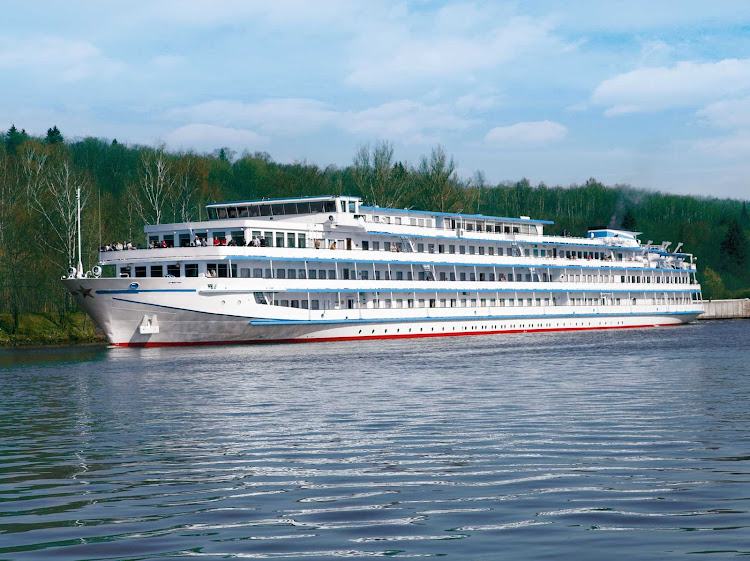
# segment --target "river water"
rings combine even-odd
[[[446,557],[450,559],[616,559],[725,558],[750,554],[750,321],[722,321],[668,328],[345,343],[164,349],[107,349],[101,347],[0,351],[0,559],[119,560],[164,559],[293,559]]]

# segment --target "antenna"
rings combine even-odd
[[[81,230],[81,197],[80,186],[78,186],[76,191],[77,209],[77,223],[78,245],[78,258],[77,275],[79,278],[83,277],[82,253]]]

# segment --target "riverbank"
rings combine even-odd
[[[705,300],[704,305],[705,312],[697,318],[701,320],[720,319],[733,319],[750,318],[750,298],[743,298],[739,299]]]
[[[24,314],[20,318],[18,331],[12,332],[12,318],[10,314],[0,314],[0,347],[38,346],[51,345],[69,345],[89,343],[107,343],[102,333],[98,333],[91,319],[83,312],[75,312],[68,314],[62,321],[52,315],[40,314]]]

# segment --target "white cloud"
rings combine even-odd
[[[726,100],[710,104],[696,113],[700,117],[704,117],[709,124],[715,127],[727,129],[746,128],[750,128],[750,97],[740,99]]]
[[[407,143],[420,143],[433,141],[435,137],[435,133],[440,132],[461,131],[469,127],[473,121],[453,115],[450,107],[443,105],[427,105],[409,100],[399,100],[363,110],[344,114],[340,122],[341,127],[349,133],[362,134],[401,141]]]
[[[152,58],[151,61],[152,65],[160,70],[171,70],[184,64],[187,60],[185,57],[177,55],[159,55]]]
[[[750,59],[727,59],[710,63],[680,62],[670,68],[665,67],[643,68],[618,75],[599,84],[592,96],[593,103],[608,107],[604,113],[609,116],[631,113],[657,111],[677,107],[688,107],[708,102],[717,98],[736,94],[750,89]]]
[[[8,38],[0,40],[0,70],[5,69],[20,72],[42,73],[47,77],[56,77],[67,82],[76,81],[91,77],[110,77],[121,70],[122,65],[104,56],[96,46],[86,41],[50,36],[28,38],[24,40],[15,40]]]
[[[296,135],[315,131],[337,119],[339,115],[323,103],[315,100],[298,98],[285,98],[283,99],[270,99],[252,103],[229,100],[216,100],[170,111],[169,116],[176,119],[186,119],[196,122],[208,122],[223,126],[238,126],[255,128],[266,134],[289,135]]]
[[[746,158],[750,155],[750,130],[741,130],[727,136],[710,138],[698,140],[693,144],[693,148],[698,151],[710,154],[723,159]]]
[[[458,97],[455,103],[457,109],[462,112],[485,111],[493,108],[497,106],[499,102],[496,96],[472,93]]]
[[[499,20],[489,7],[486,14],[472,6],[466,18],[457,18],[455,10],[450,14],[457,19],[458,25],[451,28],[444,24],[445,13],[438,13],[435,20],[422,27],[394,21],[382,28],[372,27],[351,43],[351,70],[345,80],[348,85],[371,91],[392,91],[396,88],[438,81],[442,84],[461,81],[473,81],[477,72],[484,72],[527,54],[543,52],[558,52],[567,47],[552,35],[548,22],[521,17]]]
[[[437,132],[465,130],[475,122],[457,115],[451,106],[442,104],[426,104],[406,99],[389,102],[373,107],[360,110],[336,111],[318,100],[290,98],[265,100],[253,103],[228,100],[216,100],[184,108],[174,109],[168,112],[169,119],[212,124],[219,127],[237,126],[257,130],[266,135],[294,137],[307,133],[317,133],[326,128],[340,130],[350,134],[384,138],[411,143],[433,141]]]
[[[546,120],[545,121],[527,122],[520,122],[513,125],[493,128],[486,135],[484,139],[487,143],[498,145],[510,146],[517,145],[539,145],[559,140],[565,137],[567,133],[567,128],[559,123]]]
[[[149,4],[145,11],[152,16],[167,21],[171,24],[175,22],[201,27],[210,27],[246,21],[261,21],[265,25],[271,24],[275,26],[286,27],[325,25],[327,29],[334,27],[341,21],[356,21],[354,15],[367,5],[348,0],[317,0],[313,2],[301,0],[163,0]]]
[[[269,139],[253,131],[240,129],[223,127],[207,124],[193,123],[179,128],[166,135],[165,139],[170,148],[185,149],[212,150],[223,146],[227,146],[236,149],[251,149],[265,145],[269,142]]]

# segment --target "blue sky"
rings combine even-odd
[[[93,136],[151,145],[165,143],[173,150],[212,151],[224,145],[238,152],[267,151],[276,161],[305,161],[322,165],[348,166],[359,145],[382,140],[393,141],[396,158],[415,164],[438,143],[454,156],[464,178],[482,170],[490,183],[525,178],[550,185],[580,183],[592,176],[607,184],[622,183],[666,192],[750,199],[750,1],[666,1],[380,2],[350,0],[272,1],[209,0],[117,1],[82,0],[74,2],[41,1],[4,5],[0,35],[0,129],[14,124],[38,135],[56,124],[67,138]]]

